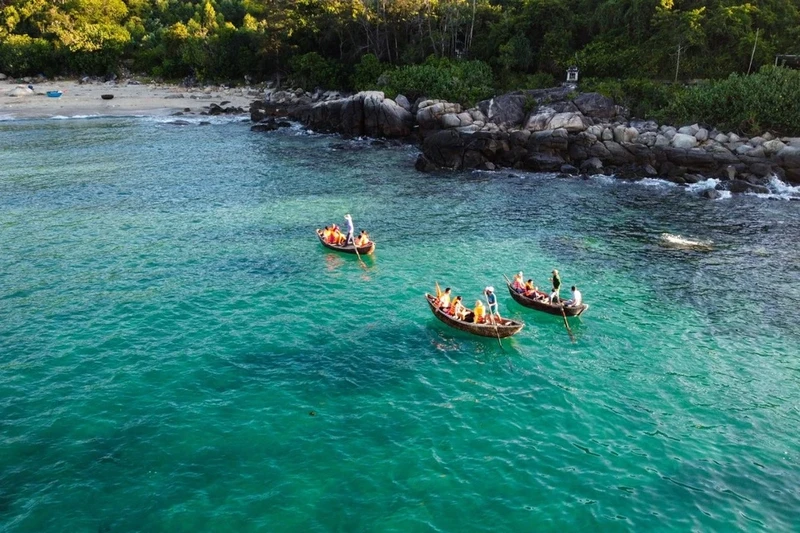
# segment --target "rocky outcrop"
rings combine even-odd
[[[384,92],[374,91],[365,91],[349,97],[322,101],[309,105],[301,105],[289,112],[289,117],[298,121],[316,130],[362,136],[401,137],[408,136],[411,132],[413,121],[411,113],[392,100],[385,98]]]
[[[458,170],[475,169],[515,168],[546,172],[595,174],[602,173],[633,179],[659,176],[681,184],[698,182],[698,176],[720,178],[731,191],[759,192],[770,176],[776,175],[794,184],[800,184],[800,138],[777,138],[769,133],[749,139],[696,124],[675,127],[658,124],[651,120],[628,119],[626,110],[607,97],[594,93],[575,94],[568,86],[553,89],[518,91],[480,102],[474,108],[464,109],[459,104],[422,98],[412,104],[402,95],[394,102],[381,92],[371,91],[344,97],[337,93],[306,93],[302,91],[273,91],[250,108],[254,122],[279,113],[280,106],[291,105],[286,114],[315,130],[362,136],[406,138],[415,130],[422,143],[422,152],[415,166],[422,171],[443,168]]]

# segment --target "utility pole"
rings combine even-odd
[[[751,55],[750,62],[747,73],[748,75],[750,74],[756,48],[758,40],[759,30],[761,29],[757,28],[754,45]]]

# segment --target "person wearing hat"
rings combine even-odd
[[[344,218],[347,223],[348,229],[346,237],[346,243],[348,244],[353,243],[354,231],[354,227],[351,215],[349,214],[345,214]]]
[[[489,315],[495,315],[498,319],[500,318],[499,311],[499,307],[496,296],[494,293],[494,288],[491,286],[487,286],[484,292],[485,292],[488,305]]]
[[[551,274],[553,274],[552,279],[553,290],[550,295],[549,299],[551,304],[560,302],[559,294],[560,290],[561,282],[560,276],[558,270],[554,269]]]

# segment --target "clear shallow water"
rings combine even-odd
[[[0,123],[0,496],[0,529],[7,531],[323,531],[794,530],[800,515],[800,289],[799,204],[744,195],[711,202],[657,181],[631,185],[600,178],[586,181],[504,173],[422,175],[413,171],[414,150],[291,132],[256,134],[238,121],[176,127],[153,119],[91,119]],[[527,323],[520,335],[499,343],[454,332],[433,318],[422,297],[436,279],[473,303],[487,283],[502,289],[503,275],[522,269],[543,286],[551,268],[560,268],[565,285],[578,284],[592,309],[571,324],[577,342],[571,342],[561,319],[521,308],[500,291],[501,311]],[[337,220],[347,211],[376,238],[379,248],[363,270],[355,258],[325,252],[312,230]],[[665,232],[715,242],[711,252],[663,248],[658,237]]]

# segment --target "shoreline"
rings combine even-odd
[[[80,82],[75,79],[32,84],[33,90],[27,88],[29,84],[14,81],[0,85],[0,119],[7,120],[52,118],[59,117],[130,116],[200,116],[226,114],[248,115],[250,105],[259,93],[256,89],[219,87],[189,88],[169,84],[141,83],[131,80],[117,82]],[[63,95],[57,98],[47,97],[46,91],[62,91]],[[100,95],[113,95],[113,99],[105,100]],[[11,96],[11,92],[23,94],[20,96]]]

